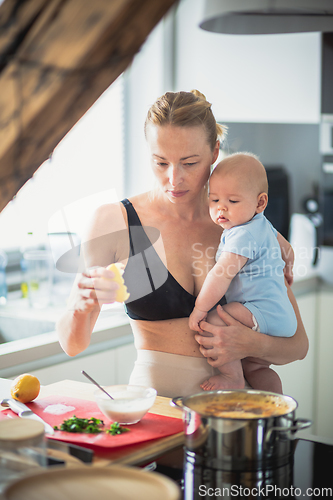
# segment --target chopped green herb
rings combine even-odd
[[[112,435],[116,435],[124,433],[129,431],[129,429],[124,427],[121,427],[118,422],[115,422],[111,424],[109,429],[106,430],[106,433]]]
[[[74,415],[72,417],[63,421],[59,429],[58,426],[54,426],[54,430],[58,430],[74,433],[89,433],[94,434],[102,432],[100,427],[104,425],[104,422],[101,420],[93,417],[89,419],[79,418]]]

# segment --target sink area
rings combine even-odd
[[[18,340],[54,331],[56,322],[62,312],[63,308],[56,307],[51,305],[47,307],[38,309],[30,307],[29,302],[27,298],[17,298],[13,292],[9,295],[6,306],[0,307],[0,344]]]
[[[5,306],[0,307],[0,344],[27,338],[47,333],[54,332],[56,323],[64,312],[65,308],[63,305],[50,305],[44,308],[36,308],[30,307],[28,299],[24,298],[17,298],[12,294]],[[118,303],[107,305],[103,305],[101,313],[97,321],[95,328],[99,329],[108,328],[112,324],[120,317],[123,323],[123,318],[127,318],[125,314],[123,305]]]
[[[55,321],[51,321],[43,319],[38,319],[22,317],[17,317],[0,315],[0,343],[2,343],[16,340],[54,331],[55,329]]]

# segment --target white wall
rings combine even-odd
[[[144,134],[144,124],[148,110],[158,97],[162,95],[167,91],[172,91],[173,74],[173,63],[172,56],[173,50],[172,31],[173,9],[167,16],[158,24],[148,38],[125,75],[126,128],[125,133],[125,162],[126,166],[125,179],[125,195],[129,197],[150,190],[153,186],[154,180],[151,170],[149,154]]]
[[[207,32],[198,27],[203,11],[203,0],[182,0],[177,11],[177,77],[176,82],[177,90],[189,90],[196,88],[205,94],[207,99],[213,103],[213,110],[218,121],[243,122],[290,123],[319,123],[320,107],[321,40],[319,33],[288,34],[280,35],[227,35]]]

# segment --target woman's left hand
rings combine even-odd
[[[218,305],[217,310],[218,315],[227,326],[219,326],[213,325],[205,321],[201,322],[200,326],[205,332],[209,332],[212,336],[207,337],[199,334],[194,335],[196,340],[200,346],[199,348],[202,355],[206,357],[209,364],[214,367],[220,366],[228,362],[242,359],[251,356],[258,356],[258,352],[253,352],[251,347],[254,332],[250,329],[232,317]],[[251,331],[253,335],[248,335]]]

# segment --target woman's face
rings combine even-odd
[[[209,177],[211,165],[216,161],[219,150],[219,143],[218,141],[213,152],[208,143],[205,130],[203,126],[188,127],[180,127],[171,125],[159,126],[149,125],[147,128],[147,139],[151,154],[152,168],[160,188],[170,201],[174,203],[187,202],[198,197],[207,181]]]

